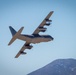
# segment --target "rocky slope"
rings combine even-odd
[[[76,75],[76,60],[74,59],[60,59],[56,60],[41,68],[27,75]]]

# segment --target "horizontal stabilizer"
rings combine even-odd
[[[16,33],[11,40],[8,45],[10,45],[15,41],[22,31],[24,27],[21,27],[19,31],[17,32]],[[12,28],[12,30],[13,30],[13,29]]]

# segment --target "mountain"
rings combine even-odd
[[[29,75],[76,75],[76,59],[58,59],[56,60],[41,68],[33,72],[28,74]]]

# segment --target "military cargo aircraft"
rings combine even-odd
[[[48,35],[40,35],[39,32],[45,32],[47,28],[43,27],[46,26],[48,26],[52,23],[49,23],[53,21],[51,20],[49,20],[49,19],[53,13],[53,11],[51,11],[45,18],[42,22],[32,34],[30,35],[21,34],[22,31],[24,27],[21,27],[18,32],[16,30],[10,26],[9,27],[13,37],[12,38],[8,45],[10,45],[17,39],[19,39],[25,41],[25,43],[21,49],[20,50],[15,57],[16,58],[18,58],[21,54],[25,54],[27,53],[23,51],[26,49],[30,49],[34,46],[30,45],[31,43],[34,44],[42,42],[46,42],[51,41],[54,39],[52,36]]]

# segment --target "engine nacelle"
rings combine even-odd
[[[45,32],[47,28],[41,27],[39,27],[39,31],[41,32]]]
[[[51,24],[49,23],[44,24],[47,26],[48,26]]]
[[[28,49],[30,49],[34,46],[30,45],[27,45],[25,47]]]
[[[46,19],[44,19],[48,22],[52,22],[52,20]]]
[[[21,54],[28,54],[26,52],[20,51]]]
[[[39,30],[46,30],[48,28],[40,27],[39,26]]]
[[[40,32],[45,32],[47,30],[40,30]]]

